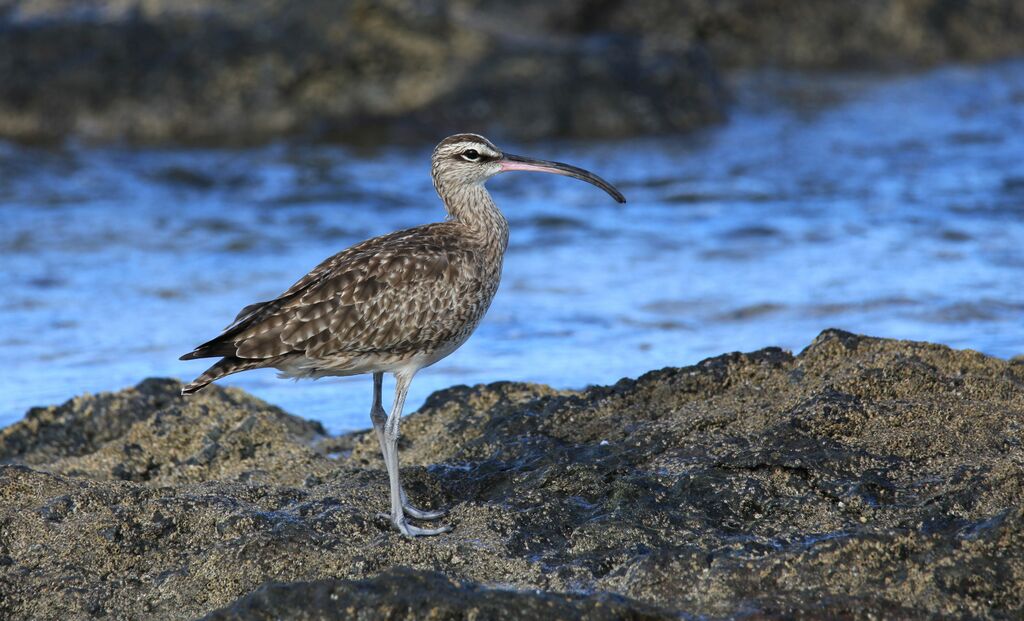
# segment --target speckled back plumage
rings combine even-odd
[[[367,240],[326,259],[277,298],[245,307],[223,333],[182,358],[224,357],[184,389],[188,394],[229,373],[270,366],[291,377],[315,377],[395,370],[403,365],[429,366],[461,345],[479,324],[498,288],[509,227],[482,184],[458,176],[459,171],[446,167],[445,153],[469,141],[493,150],[496,158],[501,153],[483,138],[471,134],[449,137],[435,148],[432,170],[435,186],[450,212],[448,221],[411,228]]]

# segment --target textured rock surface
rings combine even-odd
[[[0,1],[0,135],[25,139],[54,139],[71,134],[99,140],[251,142],[286,134],[354,141],[426,134],[430,137],[476,128],[509,132],[521,139],[560,135],[615,136],[700,126],[721,116],[721,95],[714,71],[698,46],[649,47],[636,37],[556,34],[515,29],[466,3],[350,0],[206,2],[95,0],[68,2],[45,0]]]
[[[444,0],[251,0],[227,3],[201,0],[0,0],[0,136],[25,140],[56,140],[70,135],[96,140],[244,143],[285,135],[344,141],[437,137],[447,132],[474,129],[526,139],[557,136],[608,137],[687,130],[722,119],[725,98],[714,67],[906,68],[951,60],[984,60],[1024,53],[1024,4],[1015,0],[843,0],[827,2],[780,0],[641,0],[634,2]]]
[[[829,69],[838,68],[907,68],[954,60],[978,61],[1001,58],[1024,53],[1024,39],[1018,35],[1024,28],[1024,4],[1010,0],[832,0],[825,2],[790,0],[651,0],[594,4],[578,0],[576,9],[562,3],[552,22],[578,32],[609,31],[643,36],[646,41],[662,43],[683,38],[704,42],[719,67],[754,67],[767,65],[797,68]]]
[[[216,389],[182,401],[176,381],[148,380],[121,393],[75,398],[62,406],[36,409],[0,437],[0,618],[62,619],[71,616],[252,618],[347,618],[354,609],[368,618],[488,618],[501,609],[507,618],[534,618],[543,610],[564,618],[661,618],[683,616],[775,618],[1020,618],[1024,599],[1024,365],[935,345],[875,339],[829,330],[797,357],[776,349],[720,356],[691,367],[654,371],[640,378],[574,393],[508,382],[435,393],[403,426],[403,473],[412,496],[424,506],[451,506],[452,535],[406,541],[375,515],[386,508],[386,478],[370,433],[325,438],[322,429],[235,390]]]
[[[361,581],[335,580],[267,585],[226,608],[205,617],[211,621],[297,619],[415,619],[447,620],[476,619],[515,619],[551,621],[581,619],[592,621],[640,621],[677,619],[677,615],[614,595],[600,594],[594,596],[482,588],[476,585],[454,582],[438,572],[391,569],[374,578]]]

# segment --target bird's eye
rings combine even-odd
[[[468,161],[476,161],[480,159],[480,155],[478,151],[474,149],[467,149],[462,153],[462,157]]]

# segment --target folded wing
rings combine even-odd
[[[357,245],[327,259],[277,298],[245,307],[222,334],[185,355],[182,359],[222,356],[237,358],[247,363],[266,361],[270,367],[284,356],[299,355],[316,358],[334,355],[382,352],[399,354],[421,348],[429,342],[450,337],[446,332],[456,327],[459,318],[450,316],[460,311],[459,298],[471,276],[463,272],[473,269],[465,250],[449,243],[455,237],[435,228],[448,226],[443,223],[398,232]]]

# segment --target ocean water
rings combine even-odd
[[[859,76],[756,73],[735,77],[736,102],[729,123],[686,136],[621,141],[503,144],[509,151],[581,165],[615,183],[631,201],[623,207],[592,186],[571,179],[524,173],[502,175],[488,185],[513,227],[502,287],[483,325],[458,352],[416,376],[406,411],[413,411],[431,391],[452,385],[505,380],[545,382],[561,388],[605,383],[660,367],[691,364],[718,353],[775,345],[799,351],[824,328],[835,327],[880,336],[934,341],[1008,358],[1024,351],[1024,62],[949,68],[911,75]],[[323,258],[367,237],[443,218],[444,211],[430,184],[428,160],[431,147],[362,149],[280,144],[247,150],[66,147],[39,148],[0,143],[0,349],[7,364],[0,376],[0,425],[14,422],[31,406],[58,403],[76,394],[120,389],[151,375],[192,379],[211,361],[179,362],[178,356],[219,332],[243,305],[275,296]],[[223,380],[337,431],[367,427],[372,382],[368,376],[293,383],[262,369]]]

